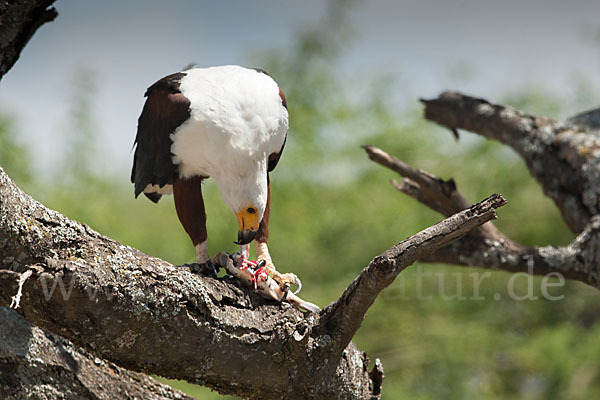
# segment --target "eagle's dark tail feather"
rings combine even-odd
[[[157,193],[148,193],[144,192],[144,195],[153,202],[156,203],[161,199],[162,195]]]

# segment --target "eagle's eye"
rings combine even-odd
[[[256,209],[254,208],[248,208],[247,211],[249,214],[254,214],[256,213]]]

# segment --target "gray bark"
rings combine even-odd
[[[32,325],[14,311],[0,306],[0,398],[7,400],[34,399],[46,400],[69,399],[109,400],[122,398],[133,399],[173,400],[178,399],[192,399],[182,393],[156,381],[147,375],[126,370],[112,363],[104,361],[75,346],[71,342]]]
[[[444,92],[436,99],[422,101],[425,106],[425,118],[451,130],[464,129],[498,141],[513,148],[524,160],[531,174],[540,184],[545,194],[555,202],[569,228],[576,234],[581,233],[589,224],[592,217],[600,213],[600,137],[585,128],[547,118],[532,116],[515,109],[455,92]]]

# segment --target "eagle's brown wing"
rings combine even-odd
[[[157,185],[161,188],[168,184],[172,184],[177,175],[177,166],[172,162],[171,143],[170,134],[190,117],[190,102],[179,90],[180,81],[186,75],[183,71],[163,78],[147,89],[145,94],[147,98],[141,114],[138,120],[138,129],[134,145],[135,149],[131,180],[135,187],[135,198],[149,185]],[[143,193],[152,201],[157,202],[162,196],[158,193]]]

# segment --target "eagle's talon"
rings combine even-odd
[[[289,291],[289,287],[288,287],[283,290],[283,295],[281,299],[280,298],[279,303],[284,303],[287,298]]]
[[[294,274],[295,278],[295,282],[297,286],[297,288],[295,292],[292,293],[294,294],[298,294],[302,289],[302,283],[300,279]]]
[[[209,260],[207,264],[209,264],[212,269],[213,275],[213,277],[216,279],[218,277],[218,273],[220,269],[221,268],[217,265],[216,265]]]

